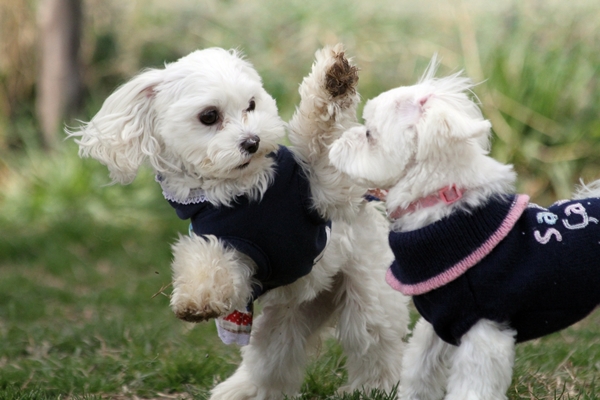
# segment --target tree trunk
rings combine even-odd
[[[59,142],[62,125],[65,117],[73,115],[80,105],[82,88],[79,58],[80,39],[82,20],[82,9],[81,0],[41,0],[39,14],[40,54],[40,68],[36,109],[42,133],[42,141],[46,149],[51,149]]]

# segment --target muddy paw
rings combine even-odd
[[[181,236],[173,246],[173,260],[172,264],[173,276],[173,290],[171,294],[170,305],[172,310],[177,317],[185,321],[198,322],[226,315],[235,307],[242,307],[247,304],[252,292],[250,277],[253,273],[245,257],[232,249],[225,248],[217,238],[211,235],[203,236],[191,235],[193,236]]]
[[[205,321],[216,318],[222,315],[222,313],[212,310],[206,307],[202,310],[187,308],[175,311],[176,317],[180,319],[188,322],[192,322],[196,323]]]
[[[333,98],[344,95],[349,92],[352,94],[356,92],[355,88],[358,81],[358,68],[350,64],[343,51],[334,54],[335,60],[333,64],[328,70],[326,74],[326,88]]]
[[[171,296],[171,308],[177,318],[190,322],[200,322],[226,315],[231,311],[230,299],[218,297],[219,292],[212,291],[201,285],[195,286],[193,288],[186,284],[177,284]]]

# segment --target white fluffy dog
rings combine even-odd
[[[125,184],[131,181],[144,161],[149,161],[167,199],[181,218],[191,218],[195,234],[180,238],[174,246],[172,308],[179,318],[193,322],[224,316],[236,310],[242,310],[258,296],[263,308],[253,327],[249,345],[242,348],[243,360],[234,375],[214,388],[211,399],[276,399],[299,393],[309,346],[329,322],[337,322],[337,332],[347,357],[348,383],[342,390],[369,388],[391,389],[399,381],[404,337],[408,323],[407,301],[384,283],[385,271],[394,258],[387,244],[387,223],[374,204],[362,201],[363,190],[329,164],[327,146],[355,121],[357,71],[344,56],[341,45],[319,51],[311,73],[300,86],[301,102],[289,126],[290,150],[278,146],[286,128],[279,117],[275,101],[263,88],[261,79],[250,63],[236,52],[213,48],[197,51],[160,69],[146,70],[115,91],[92,120],[70,136],[75,137],[83,157],[93,157],[107,166],[114,181]],[[334,219],[328,244],[328,218]]]
[[[501,164],[488,156],[490,125],[468,94],[473,86],[469,79],[457,74],[441,79],[433,78],[437,67],[435,58],[417,85],[390,90],[369,101],[364,108],[365,125],[351,128],[332,146],[330,157],[333,164],[361,183],[387,190],[387,213],[393,221],[389,240],[396,259],[385,278],[391,286],[412,297],[423,318],[417,324],[405,353],[400,393],[400,399],[420,400],[445,398],[449,400],[504,400],[511,381],[515,342],[524,341],[560,330],[585,317],[600,303],[600,278],[599,255],[600,183],[596,182],[578,193],[577,200],[559,202],[547,209],[528,202],[528,196],[512,194],[516,175],[511,166]]]

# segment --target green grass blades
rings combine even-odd
[[[516,364],[511,391],[515,399],[525,395],[535,399],[591,400],[600,398],[600,336],[597,331],[600,324],[600,310],[596,310],[591,316],[567,329],[544,338],[524,343],[517,346]]]

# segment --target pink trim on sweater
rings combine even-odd
[[[505,238],[508,234],[527,207],[529,200],[529,196],[525,195],[517,195],[515,200],[508,214],[496,232],[479,248],[449,269],[434,277],[420,283],[414,284],[404,284],[395,278],[390,268],[386,274],[386,282],[394,289],[410,296],[423,294],[438,288],[456,279],[466,272],[467,270],[475,265],[491,252],[499,242]]]

